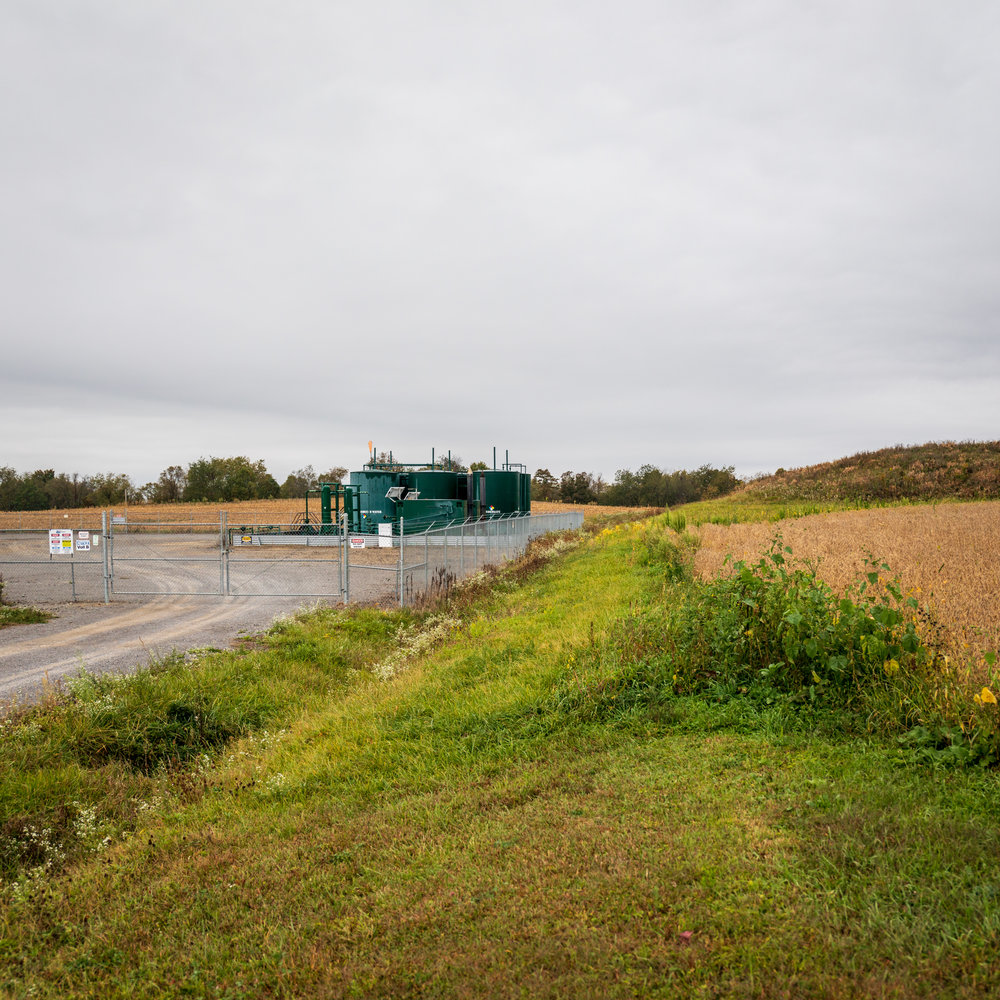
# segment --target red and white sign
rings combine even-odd
[[[362,536],[349,536],[349,545],[351,549],[363,549],[365,546],[365,538]]]
[[[70,529],[49,529],[49,540],[50,554],[72,554],[73,548],[73,531]]]

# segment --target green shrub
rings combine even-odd
[[[689,695],[721,702],[741,698],[763,710],[773,706],[814,719],[825,713],[824,727],[902,736],[899,746],[946,763],[1000,763],[998,708],[986,688],[973,706],[972,692],[961,688],[952,665],[922,624],[926,613],[914,598],[905,598],[897,581],[888,577],[889,567],[869,557],[863,578],[841,597],[818,577],[814,567],[791,562],[791,551],[776,538],[768,554],[755,563],[735,562],[730,573],[707,582],[692,580],[683,545],[668,539],[651,524],[634,545],[637,565],[662,569],[670,586],[659,599],[635,610],[610,630],[604,641],[573,653],[564,676],[545,707],[596,721],[650,711],[669,718],[671,702]]]

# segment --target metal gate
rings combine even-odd
[[[293,525],[244,525],[231,529],[224,511],[218,523],[135,522],[110,525],[111,593],[124,596],[182,595],[231,596],[241,597],[282,596],[310,598],[339,598],[342,593],[341,547],[339,536],[319,539],[297,534]]]

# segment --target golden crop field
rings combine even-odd
[[[899,577],[904,591],[928,606],[945,631],[946,644],[957,657],[979,660],[982,653],[1000,650],[1000,589],[997,570],[1000,565],[1000,501],[870,509],[820,514],[774,523],[737,524],[726,526],[706,524],[694,529],[702,541],[696,557],[695,570],[705,578],[720,572],[727,552],[737,559],[754,561],[766,551],[778,531],[797,559],[817,560],[819,576],[838,592],[863,578],[867,553],[890,566],[890,577]]]
[[[305,501],[301,499],[236,501],[227,503],[192,503],[146,504],[114,507],[113,514],[126,515],[133,522],[218,524],[221,511],[226,511],[229,525],[236,526],[243,524],[290,524],[298,513],[305,511]],[[22,512],[0,512],[0,529],[70,527],[94,528],[100,526],[101,509],[92,507]],[[557,513],[578,510],[588,519],[632,509],[594,505],[581,505],[534,501],[531,513]],[[310,519],[319,517],[320,505],[318,496],[309,499]]]

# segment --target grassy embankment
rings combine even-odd
[[[862,452],[830,462],[789,470],[779,469],[776,473],[753,480],[726,498],[678,506],[677,511],[691,525],[710,523],[722,525],[772,521],[834,511],[875,508],[912,504],[981,500],[1000,500],[1000,442],[931,442],[919,445],[890,447],[871,452]]]
[[[660,520],[591,536],[545,564],[536,550],[524,573],[470,589],[438,614],[318,610],[244,648],[127,681],[84,683],[69,704],[52,706],[3,731],[2,806],[21,810],[20,831],[8,828],[0,937],[0,981],[13,996],[778,996],[992,996],[999,987],[1000,878],[996,875],[998,786],[992,770],[954,765],[992,758],[996,704],[969,701],[970,738],[942,746],[911,734],[948,725],[933,682],[941,657],[916,631],[911,605],[876,576],[845,605],[777,551],[723,581],[692,581],[685,540]]]

